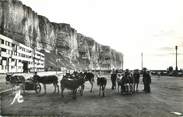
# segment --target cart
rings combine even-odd
[[[35,91],[37,94],[41,92],[41,85],[38,83],[32,81],[34,80],[30,79],[27,79],[25,82],[25,84],[24,89],[27,90],[35,90]]]

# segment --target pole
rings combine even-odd
[[[176,52],[176,75],[178,71],[177,60],[177,52],[178,46],[176,44],[175,48]]]
[[[122,55],[122,71],[124,68],[124,55]]]
[[[141,69],[143,69],[143,53],[141,53]]]

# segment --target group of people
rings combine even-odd
[[[150,85],[151,83],[151,76],[149,71],[145,68],[141,71],[140,71],[137,69],[133,71],[131,71],[127,69],[123,72],[122,73],[117,70],[112,70],[111,77],[112,84],[112,89],[114,89],[115,84],[115,80],[112,79],[113,78],[115,78],[114,75],[118,75],[116,76],[117,83],[119,79],[122,79],[123,84],[127,83],[132,84],[133,84],[134,90],[138,91],[138,85],[140,81],[140,79],[141,73],[143,78],[142,79],[144,87],[143,91],[146,93],[150,93],[151,91]]]

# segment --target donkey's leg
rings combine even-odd
[[[23,92],[24,94],[25,92],[25,84],[23,82],[20,86],[20,87]]]
[[[115,79],[114,85],[114,89],[116,89],[116,81]]]
[[[101,84],[99,87],[99,95],[100,97],[101,89]]]
[[[90,94],[92,92],[93,86],[93,81],[90,81],[91,87]]]
[[[64,92],[64,88],[62,86],[61,89],[61,96],[64,97],[63,92]]]
[[[119,83],[118,85],[118,94],[119,92]]]
[[[56,85],[58,93],[59,95],[59,85],[57,83]]]
[[[54,88],[54,92],[52,93],[56,93],[56,85],[57,84],[53,83]]]
[[[136,92],[136,83],[133,83],[133,91]]]
[[[136,91],[138,91],[138,82],[136,85]]]
[[[82,96],[83,94],[85,85],[83,85],[85,84],[81,85],[80,95]]]
[[[134,86],[136,86],[134,82],[133,85],[133,92],[136,92],[136,87]]]
[[[130,83],[130,92],[132,95],[133,91],[133,85],[134,84]]]
[[[103,98],[105,95],[105,85],[102,86]]]
[[[46,84],[43,84],[44,88],[44,92],[46,95]]]
[[[119,94],[119,85],[117,83],[117,89]]]
[[[53,82],[54,89],[53,93],[55,93],[55,84]]]
[[[77,99],[76,98],[77,89],[73,90],[73,99]]]

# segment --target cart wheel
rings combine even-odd
[[[41,92],[41,85],[40,84],[36,84],[35,89],[35,91],[37,94]]]

